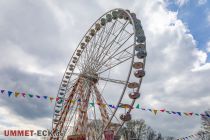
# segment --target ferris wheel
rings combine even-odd
[[[89,140],[99,140],[106,139],[106,132],[112,132],[112,135],[117,136],[117,133],[124,123],[132,119],[131,112],[136,99],[140,97],[140,88],[142,79],[145,75],[145,62],[147,53],[146,52],[146,39],[142,28],[141,21],[136,17],[135,13],[131,13],[129,10],[119,9],[113,9],[100,17],[90,28],[85,34],[73,54],[70,60],[62,79],[57,96],[55,104],[52,122],[52,131],[53,135],[49,139],[65,139],[68,137],[83,137]],[[57,133],[63,134],[63,136],[56,136]],[[121,109],[122,105],[125,109]]]

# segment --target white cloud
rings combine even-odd
[[[210,40],[207,44],[207,49],[206,47],[207,52],[210,52]]]
[[[209,13],[208,11],[207,20],[210,26],[210,11]]]
[[[176,2],[180,7],[186,4],[189,0],[176,0]]]
[[[209,71],[207,71],[209,65],[206,61],[207,56],[205,52],[197,49],[195,41],[189,30],[181,20],[177,18],[177,12],[169,11],[166,7],[167,4],[162,0],[157,1],[151,0],[135,0],[133,3],[127,0],[117,1],[110,0],[102,1],[84,1],[80,0],[76,1],[63,1],[58,4],[53,2],[47,2],[45,8],[50,12],[41,18],[45,19],[52,14],[56,20],[47,20],[44,22],[46,25],[59,22],[58,26],[52,26],[52,28],[46,28],[49,26],[41,26],[41,30],[35,30],[39,33],[36,37],[30,29],[25,30],[19,27],[13,28],[16,24],[12,24],[6,32],[10,32],[20,30],[19,34],[24,31],[26,35],[32,34],[32,38],[36,38],[35,41],[39,42],[42,39],[53,43],[40,42],[44,44],[40,47],[38,46],[32,47],[34,40],[28,41],[27,47],[21,50],[16,42],[25,42],[25,36],[21,39],[18,35],[13,41],[11,35],[3,39],[12,41],[1,53],[6,56],[0,60],[2,67],[8,66],[9,68],[13,65],[19,67],[23,67],[23,72],[35,72],[39,74],[46,73],[50,74],[52,72],[56,77],[63,76],[58,72],[69,59],[81,38],[86,31],[93,22],[106,11],[116,7],[121,7],[135,12],[142,22],[147,39],[147,46],[148,54],[146,66],[146,76],[143,81],[141,92],[142,92],[142,97],[138,102],[146,107],[165,108],[172,110],[187,111],[202,112],[204,108],[209,106],[209,94],[210,88],[207,84],[209,79]],[[197,129],[200,124],[199,119],[192,118],[174,121],[173,117],[164,115],[155,117],[150,114],[140,113],[134,110],[133,117],[138,118],[143,117],[149,125],[165,135],[180,136],[187,135]],[[44,90],[50,94],[52,86],[45,85]],[[177,3],[181,6],[187,3],[187,0],[177,0]],[[20,119],[18,115],[11,116],[18,120],[8,120],[14,123]],[[41,64],[47,58],[43,55],[47,55],[50,61],[46,61],[45,65]],[[14,22],[19,22],[27,27],[23,19]],[[56,83],[60,78],[49,80],[51,82]],[[39,37],[38,35],[43,35],[46,31],[50,33],[45,36]],[[40,84],[34,83],[34,88],[39,88]],[[8,115],[3,111],[0,116]],[[30,18],[25,21],[31,21],[34,18]],[[110,88],[111,94],[115,88]],[[10,75],[9,80],[15,75]],[[47,38],[51,34],[55,36]],[[37,53],[28,53],[31,51]],[[14,61],[8,61],[9,58]],[[19,126],[22,124],[20,120]],[[35,127],[31,125],[27,127]],[[55,28],[57,30],[51,30]],[[58,44],[52,47],[56,43]],[[43,47],[46,44],[46,48]],[[182,130],[178,128],[184,128]],[[34,10],[37,11],[36,7]],[[47,53],[49,51],[52,53]],[[26,60],[22,58],[27,58]],[[57,59],[60,61],[55,61]]]
[[[198,0],[198,4],[201,5],[202,5],[206,4],[207,0]]]

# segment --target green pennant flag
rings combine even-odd
[[[94,103],[90,103],[91,106],[94,107]]]
[[[140,109],[140,105],[138,103],[136,107],[138,109]]]
[[[31,99],[33,96],[32,94],[28,94],[28,95]]]

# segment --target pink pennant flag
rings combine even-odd
[[[189,112],[191,113],[187,113],[192,116],[193,114],[193,112]]]
[[[49,98],[52,103],[52,100],[55,98],[51,97]]]
[[[163,110],[160,110],[160,112],[165,112],[165,109],[161,109]]]
[[[22,93],[22,96],[25,97],[26,93]]]

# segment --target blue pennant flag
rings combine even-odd
[[[38,98],[40,98],[40,96],[38,95],[35,96]]]
[[[12,91],[8,91],[8,96],[10,97],[11,96],[13,92]]]
[[[176,112],[172,111],[173,114],[176,114]]]
[[[181,116],[181,112],[175,112],[180,116]]]
[[[49,98],[47,96],[43,96],[44,100],[45,99]]]
[[[3,94],[5,90],[1,90],[2,95]]]

